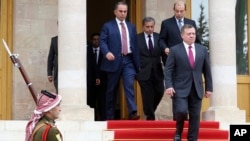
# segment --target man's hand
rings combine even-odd
[[[175,92],[175,90],[171,87],[172,88],[165,89],[165,90],[164,94],[168,95],[173,96]]]
[[[101,81],[98,77],[96,80],[96,85],[100,85]]]
[[[168,55],[170,50],[169,48],[165,48],[165,50],[164,51],[166,55]]]
[[[213,93],[209,91],[205,91],[204,97],[207,98],[209,98],[212,94]]]
[[[53,81],[53,77],[52,76],[48,76],[48,81],[51,82]]]
[[[106,59],[110,61],[113,61],[115,58],[115,56],[110,52],[109,51],[106,55]]]

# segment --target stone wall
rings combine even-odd
[[[47,77],[47,57],[49,49],[51,37],[57,35],[57,27],[58,5],[58,0],[27,0],[23,1],[15,0],[14,5],[14,40],[13,44],[14,52],[19,54],[19,58],[29,76],[32,83],[37,92],[40,92],[40,90],[45,89],[51,91],[55,91],[53,84],[48,82]],[[35,106],[35,105],[28,89],[24,82],[24,80],[21,75],[17,68],[13,68],[13,119],[16,120],[24,119],[28,119]],[[172,16],[173,16],[173,6],[174,0],[145,0],[145,15],[154,17],[156,21],[155,31],[160,33],[160,27],[161,21]],[[171,118],[171,99],[165,95],[163,99],[157,110],[157,115],[158,119]]]
[[[156,21],[155,32],[158,32],[159,34],[160,30],[161,22],[166,19],[172,17],[174,13],[173,12],[173,8],[174,0],[145,0],[145,16],[149,16],[154,17]]]
[[[54,88],[53,83],[49,83],[47,79],[47,57],[49,49],[51,37],[57,35],[57,17],[58,5],[57,0],[24,0],[26,1],[14,0],[14,14],[13,47],[14,48],[13,52],[19,54],[19,58],[29,77],[33,85],[37,92],[39,92],[43,89],[46,89],[50,91],[55,91]],[[28,119],[32,112],[35,104],[21,74],[17,68],[13,68],[13,119]]]

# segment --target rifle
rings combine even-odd
[[[4,46],[11,59],[11,60],[15,67],[17,67],[21,73],[25,81],[26,85],[27,85],[32,96],[35,103],[37,104],[37,95],[38,95],[35,90],[26,72],[19,59],[18,58],[19,55],[17,54],[13,54],[11,53],[7,44],[4,39],[2,39]]]

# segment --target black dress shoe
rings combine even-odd
[[[150,117],[146,117],[146,120],[155,120],[155,118]]]
[[[175,141],[181,141],[181,136],[179,135],[175,135],[174,140]]]
[[[140,119],[140,116],[135,113],[131,114],[130,113],[129,120],[136,120]]]

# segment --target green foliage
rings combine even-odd
[[[204,7],[201,3],[200,5],[200,9],[201,9],[200,15],[198,19],[198,24],[197,31],[198,29],[198,34],[200,37],[202,45],[206,46],[209,50],[209,32],[208,23],[206,19],[205,18]]]
[[[248,49],[247,24],[247,0],[237,0],[235,10],[235,20],[236,38],[236,58],[237,70],[236,70],[238,75],[248,75],[249,73],[249,68],[248,53]]]

